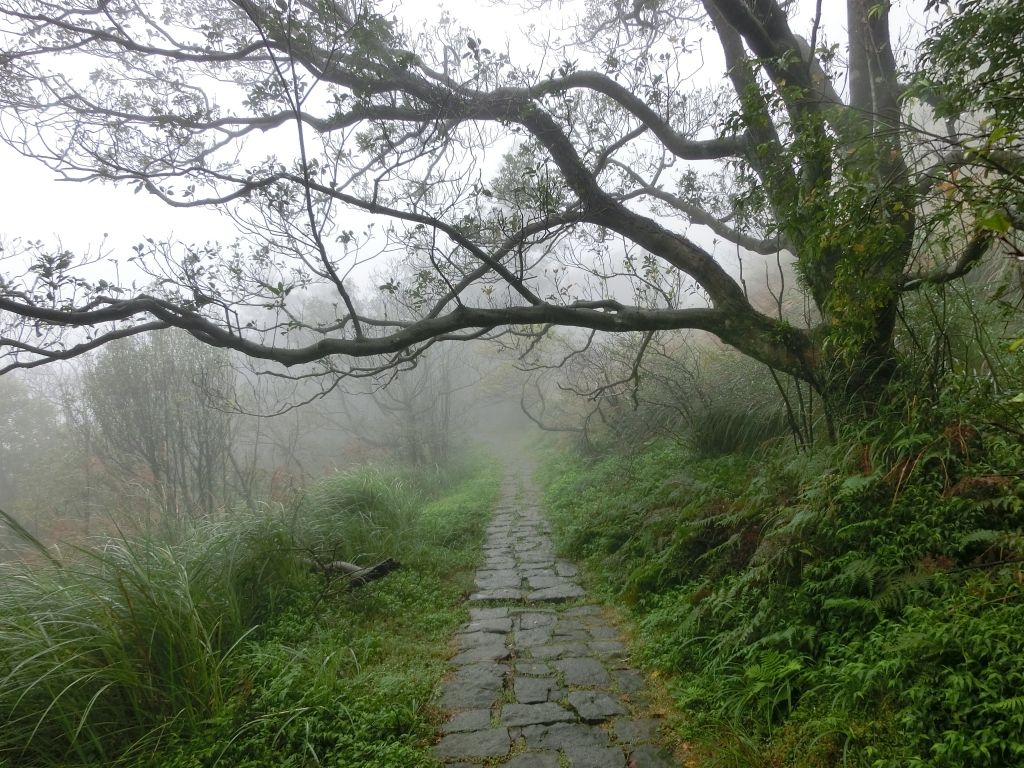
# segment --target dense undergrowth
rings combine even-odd
[[[0,766],[98,764],[155,765],[173,768],[224,766],[411,766],[429,764],[429,745],[435,733],[428,697],[444,669],[446,639],[463,618],[462,595],[470,588],[484,526],[497,493],[496,467],[481,461],[457,470],[408,473],[372,468],[327,477],[287,508],[233,513],[213,522],[194,523],[171,544],[156,540],[113,539],[48,564],[44,558],[0,567]],[[316,565],[339,559],[369,565],[386,555],[399,559],[404,567],[385,578],[349,592],[342,579],[329,579]]]
[[[630,454],[606,452],[598,459],[564,453],[544,470],[547,503],[563,553],[589,561],[591,578],[608,599],[626,604],[636,622],[644,665],[663,671],[684,723],[680,735],[714,764],[818,766],[991,766],[1024,764],[1024,508],[1024,438],[1011,397],[994,393],[989,378],[949,374],[929,396],[893,397],[872,419],[849,420],[834,444],[801,451],[775,440],[751,454],[710,455],[695,441],[654,440]]]

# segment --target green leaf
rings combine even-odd
[[[993,211],[976,223],[982,228],[1002,233],[1007,232],[1011,226],[1011,222],[1001,213],[997,211]]]

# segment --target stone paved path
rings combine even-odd
[[[452,768],[466,768],[482,762],[516,768],[666,768],[676,765],[659,743],[658,720],[630,716],[648,702],[643,675],[628,666],[618,632],[603,620],[599,606],[586,604],[585,591],[576,582],[577,569],[571,562],[554,559],[549,523],[541,516],[538,491],[529,480],[529,466],[511,466],[484,546],[486,561],[476,576],[478,591],[471,596],[471,621],[457,633],[457,652],[450,661],[456,669],[439,691],[439,704],[451,712],[434,757]]]

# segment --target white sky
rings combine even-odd
[[[53,245],[59,238],[64,247],[80,253],[91,246],[94,250],[106,238],[105,249],[123,263],[132,254],[131,247],[147,237],[158,239],[174,238],[189,243],[202,243],[212,240],[228,242],[234,239],[233,225],[227,218],[213,211],[194,209],[172,209],[145,193],[135,195],[131,186],[115,187],[94,182],[86,184],[56,180],[54,173],[38,162],[23,157],[0,142],[0,165],[5,183],[0,186],[0,238],[40,239]],[[490,5],[472,0],[450,0],[445,3],[430,6],[410,1],[400,6],[402,16],[436,18],[444,9],[483,38],[483,45],[503,50],[506,38],[516,47],[517,30],[543,21],[538,15],[520,16],[514,8],[503,5]],[[908,30],[913,37],[919,37],[923,24],[923,0],[897,0],[894,10],[894,29]],[[842,42],[845,23],[845,3],[841,0],[823,0],[824,30],[831,41]],[[793,31],[809,36],[810,19],[814,9],[813,0],[802,0]]]

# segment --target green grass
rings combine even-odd
[[[683,722],[679,736],[699,748],[709,764],[756,766],[921,766],[955,768],[1021,764],[1024,759],[1024,526],[1024,441],[1014,431],[1015,408],[968,379],[948,380],[939,398],[896,401],[871,421],[847,429],[837,445],[797,453],[790,444],[768,446],[759,453],[707,457],[677,443],[655,441],[629,456],[608,454],[596,462],[565,454],[546,464],[541,476],[561,553],[586,560],[588,577],[606,599],[626,605],[639,635],[641,664],[664,673]]]
[[[154,541],[113,540],[91,550],[66,553],[61,567],[37,561],[0,567],[0,765],[93,765],[226,766],[265,765],[426,766],[435,728],[429,695],[444,670],[447,639],[465,615],[461,599],[470,588],[484,528],[498,491],[499,472],[494,466],[480,462],[453,472],[398,473],[376,468],[327,477],[289,508],[262,513],[242,512],[191,528],[172,545]],[[397,557],[404,568],[358,590],[346,591],[341,580],[329,580],[311,566],[332,558],[369,564],[384,556]]]

